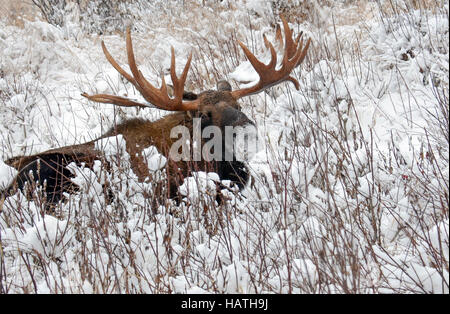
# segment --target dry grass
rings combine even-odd
[[[0,16],[6,20],[8,24],[14,25],[19,27],[23,27],[24,20],[35,20],[36,17],[39,16],[39,11],[36,7],[32,5],[31,0],[26,1],[4,0],[0,0]]]

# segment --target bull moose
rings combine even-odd
[[[181,125],[192,131],[194,118],[200,119],[202,130],[208,126],[215,126],[223,130],[228,126],[254,124],[241,110],[238,100],[242,97],[258,93],[283,81],[291,81],[299,90],[299,82],[289,74],[305,59],[310,43],[310,39],[304,44],[301,32],[294,41],[292,32],[285,19],[281,17],[284,30],[284,50],[281,65],[277,65],[277,56],[274,46],[264,37],[265,46],[270,50],[271,60],[267,65],[258,60],[242,42],[238,41],[244,53],[259,76],[259,80],[254,86],[233,90],[228,82],[222,81],[217,84],[217,89],[205,91],[198,94],[185,91],[184,87],[192,57],[191,53],[180,77],[177,77],[175,69],[175,54],[172,46],[170,73],[173,86],[173,97],[169,96],[169,87],[162,76],[161,88],[157,88],[144,78],[135,61],[130,28],[126,32],[126,49],[130,74],[122,68],[110,54],[103,41],[101,45],[107,60],[124,78],[132,84],[148,103],[142,103],[125,97],[103,94],[90,95],[82,93],[84,97],[91,101],[127,107],[156,108],[173,112],[156,121],[149,121],[141,119],[131,119],[122,122],[94,141],[49,150],[35,155],[14,157],[4,162],[17,169],[18,173],[11,185],[2,192],[2,198],[9,196],[19,189],[23,191],[35,187],[37,182],[41,184],[46,195],[46,203],[55,204],[62,199],[64,193],[76,191],[78,186],[70,179],[75,175],[66,167],[71,163],[93,168],[94,161],[99,160],[103,163],[107,163],[103,152],[95,147],[95,141],[112,136],[121,135],[126,142],[126,149],[129,154],[132,169],[140,181],[144,180],[150,173],[142,153],[145,148],[155,146],[159,153],[167,157],[166,171],[167,180],[165,192],[169,198],[176,197],[179,184],[194,171],[215,171],[222,180],[229,180],[242,189],[249,180],[249,172],[245,162],[236,160],[216,160],[176,161],[170,158],[169,150],[176,140],[170,136],[171,129]],[[228,153],[225,146],[221,154]]]

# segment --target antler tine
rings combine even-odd
[[[136,86],[136,82],[133,77],[129,75],[126,71],[122,69],[111,55],[105,45],[104,41],[101,42],[102,49],[106,58],[111,65],[124,77],[130,82],[134,85]]]
[[[87,93],[83,93],[80,95],[87,98],[92,101],[103,103],[107,103],[125,107],[137,107],[148,108],[149,106],[132,100],[128,98],[117,96],[105,94],[89,95]]]
[[[281,18],[285,32],[285,50],[284,59],[289,59],[293,57],[297,50],[298,46],[297,47],[299,36],[297,39],[294,44],[294,42],[292,38],[292,30],[290,29],[288,24],[284,16],[281,16]]]
[[[184,91],[185,80],[186,81],[192,58],[192,51],[189,55],[188,59],[181,75],[178,79],[175,72],[176,65],[175,67],[175,58],[174,49],[175,48],[171,47],[171,69],[170,74],[171,72],[171,77],[174,89],[174,94],[176,98],[180,97],[180,99],[183,95]]]
[[[136,84],[134,84],[144,98],[149,102],[160,108],[159,104],[163,101],[158,96],[158,90],[145,79],[141,72],[137,67],[134,54],[131,36],[131,32],[130,28],[127,28],[126,33],[126,47],[128,62],[129,66],[134,78]]]
[[[292,38],[292,32],[283,16],[281,16],[285,35],[284,52],[281,68],[276,71],[277,59],[275,50],[271,42],[264,36],[264,42],[266,47],[270,49],[271,55],[270,63],[266,65],[258,60],[242,42],[238,41],[238,42],[247,58],[258,74],[260,78],[257,84],[251,87],[238,90],[232,92],[233,97],[236,99],[246,96],[258,93],[263,90],[284,81],[289,81],[293,83],[298,91],[299,87],[299,84],[297,80],[289,75],[295,67],[302,63],[305,57],[310,44],[310,38],[303,49],[303,44],[302,33],[300,33],[294,41]],[[279,41],[280,36],[277,30],[276,39]]]
[[[158,89],[148,82],[137,67],[133,50],[130,27],[126,30],[126,46],[128,62],[132,75],[128,73],[122,68],[118,64],[108,51],[104,43],[102,41],[102,48],[105,55],[110,64],[125,78],[136,87],[136,88],[147,101],[160,109],[172,111],[185,111],[198,109],[198,100],[190,101],[182,101],[184,86],[186,80],[192,57],[192,52],[189,56],[181,77],[177,78],[175,70],[175,56],[173,46],[171,50],[172,55],[170,72],[174,87],[174,98],[170,98],[167,92],[167,86],[163,75],[162,78],[162,86]],[[81,95],[93,101],[104,103],[109,103],[120,106],[132,107],[136,106],[141,107],[149,107],[149,105],[136,102],[128,98],[106,94],[90,95],[84,93]]]

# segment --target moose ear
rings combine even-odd
[[[217,82],[216,88],[217,86],[217,91],[230,91],[232,90],[231,86],[229,82],[225,80],[220,80],[222,81]]]

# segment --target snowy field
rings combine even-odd
[[[380,0],[376,1],[251,1],[131,1],[105,5],[105,1],[95,0],[81,9],[72,2],[43,13],[36,6],[4,5],[0,21],[0,190],[10,183],[16,172],[4,163],[5,159],[96,139],[117,122],[136,117],[154,120],[168,113],[155,109],[121,108],[87,101],[80,93],[106,93],[143,99],[131,84],[122,79],[104,57],[100,44],[102,40],[121,64],[126,65],[124,30],[130,24],[138,66],[149,81],[159,86],[161,72],[168,74],[171,45],[175,49],[179,74],[191,50],[194,54],[186,88],[197,92],[214,88],[218,79],[228,79],[234,88],[258,79],[235,40],[242,40],[261,60],[270,61],[270,53],[264,48],[263,33],[273,42],[280,12],[285,14],[295,35],[302,31],[313,40],[306,59],[294,74],[300,83],[299,92],[288,82],[240,100],[244,113],[256,123],[264,145],[249,163],[252,178],[242,193],[222,190],[228,201],[219,205],[215,200],[217,174],[198,173],[179,187],[186,197],[180,205],[170,200],[156,206],[155,181],[139,182],[132,170],[121,137],[100,144],[113,164],[111,171],[72,167],[81,190],[51,213],[45,211],[38,197],[29,201],[19,192],[0,203],[0,293],[449,293],[449,1]],[[153,177],[164,181],[164,162],[153,148],[145,150]],[[107,203],[101,184],[109,180],[115,199]]]

